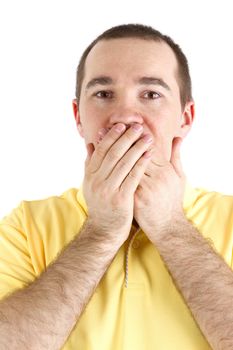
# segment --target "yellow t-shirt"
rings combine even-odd
[[[148,239],[144,233],[132,226],[132,241],[127,240],[121,247],[97,288],[85,310],[63,348],[65,350],[175,350],[204,350],[211,349],[201,332],[183,298],[174,284],[171,277],[156,248]],[[19,206],[1,220],[0,225],[0,300],[14,290],[24,287],[33,281],[57,255],[61,250],[79,231],[88,214],[82,190],[71,188],[59,196],[54,196],[43,200],[31,201],[22,201]],[[203,236],[211,240],[215,248],[225,260],[232,269],[233,225],[233,197],[224,195],[214,192],[208,192],[203,189],[194,189],[186,185],[183,207],[187,217],[198,229]]]

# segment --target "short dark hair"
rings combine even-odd
[[[170,37],[161,33],[150,26],[139,24],[127,24],[113,27],[105,31],[94,40],[86,49],[83,53],[80,60],[77,68],[76,81],[76,97],[78,104],[80,100],[81,89],[84,77],[85,71],[85,65],[86,59],[88,55],[91,50],[99,41],[103,40],[107,40],[123,38],[137,38],[145,40],[153,40],[157,42],[165,42],[170,46],[174,53],[177,60],[178,66],[177,78],[180,91],[181,105],[183,109],[186,103],[193,100],[192,95],[192,86],[188,63],[187,59],[179,45],[174,42]]]

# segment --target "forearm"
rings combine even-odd
[[[78,320],[103,275],[113,259],[119,247],[115,244],[111,244],[101,237],[101,233],[93,232],[93,228],[88,219],[78,237],[68,245],[54,263],[50,265],[46,271],[33,283],[26,288],[16,292],[0,302],[0,348],[5,350],[12,349],[57,350],[61,348]]]
[[[158,235],[158,237],[154,243],[157,247],[171,274],[175,283],[182,294],[200,328],[208,341],[214,350],[228,350],[233,349],[233,272],[219,255],[213,249],[208,242],[191,224],[185,217],[176,221],[171,227],[166,229],[162,235]]]

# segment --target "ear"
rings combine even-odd
[[[179,132],[177,136],[182,137],[180,138],[185,138],[191,129],[194,120],[195,112],[195,108],[194,101],[190,101],[188,102],[187,102],[184,108],[181,118],[181,122]]]
[[[83,130],[80,117],[78,105],[77,99],[73,99],[72,102],[72,104],[74,116],[76,123],[78,131],[81,137],[84,137]]]

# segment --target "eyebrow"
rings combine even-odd
[[[168,85],[163,79],[154,77],[143,77],[141,78],[136,82],[142,85],[157,85],[161,86],[166,89],[166,90],[171,91],[170,87]]]
[[[97,85],[109,85],[114,84],[114,83],[113,79],[107,76],[101,76],[94,78],[90,80],[86,86],[85,90],[87,90],[91,88],[96,86]]]
[[[154,77],[148,77],[144,76],[146,77],[140,77],[140,78],[135,80],[136,83],[140,85],[155,85],[160,86],[164,88],[169,91],[171,91],[170,87],[168,85],[163,79]],[[107,76],[100,76],[92,79],[87,83],[85,90],[87,91],[87,90],[96,86],[99,85],[107,86],[108,85],[115,84],[114,80],[111,77]]]

